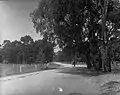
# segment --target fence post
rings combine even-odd
[[[20,65],[20,74],[22,71],[22,65]]]

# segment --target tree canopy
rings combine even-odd
[[[120,33],[118,30],[120,26],[120,5],[118,0],[41,0],[39,3],[38,7],[30,14],[30,16],[34,25],[34,27],[38,33],[39,32],[43,37],[56,46],[57,44],[65,52],[69,54],[69,53],[74,55],[76,52],[85,54],[89,64],[90,62],[90,52],[93,55],[99,54],[99,50],[104,39],[103,40],[103,35],[107,34],[106,35],[106,38],[107,46],[110,47],[111,43],[114,39],[112,38],[116,38],[119,37]],[[102,30],[103,28],[104,26],[104,30]]]
[[[57,44],[59,44],[60,47],[65,48],[72,48],[76,47],[78,48],[82,48],[82,44],[87,38],[91,43],[95,44],[95,40],[97,40],[101,38],[101,30],[102,10],[104,2],[104,0],[41,0],[39,3],[38,8],[30,14],[31,17],[34,24],[34,26],[37,32],[39,32],[48,40]],[[108,41],[110,37],[111,38],[112,35],[117,35],[117,32],[116,34],[119,24],[119,7],[119,3],[114,2],[113,0],[109,0],[108,8],[107,9],[108,11],[106,25],[106,29],[108,32]],[[117,13],[114,12],[118,11],[117,12]]]
[[[0,48],[0,62],[9,63],[24,64],[24,63],[26,64],[39,63],[43,63],[43,65],[46,61],[48,62],[52,61],[53,57],[54,50],[52,44],[44,40],[45,39],[35,41],[28,35],[23,36],[25,37],[21,37],[20,41],[15,40],[15,41],[10,42],[9,40],[4,40],[3,45],[2,43],[2,48]],[[43,57],[40,56],[45,56]]]

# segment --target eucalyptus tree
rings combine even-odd
[[[42,39],[42,40],[35,41],[34,46],[33,50],[34,48],[34,50],[36,61],[40,63],[47,63],[51,61],[52,61],[53,57],[54,51],[53,45],[49,42],[45,41],[47,40]]]
[[[5,65],[8,61],[9,57],[10,45],[11,44],[10,40],[4,40],[2,44],[1,55],[2,53],[3,63],[5,63]]]
[[[26,64],[28,60],[29,57],[28,54],[31,48],[31,44],[35,43],[34,42],[32,38],[28,35],[24,35],[26,36],[20,38],[21,44],[22,42],[21,49],[22,56],[23,62],[23,64]]]
[[[2,53],[2,49],[0,47],[0,63],[4,62],[3,61]]]
[[[12,63],[16,63],[17,64],[22,63],[21,59],[22,55],[21,50],[22,43],[20,41],[14,40],[16,41],[11,42],[11,47],[10,45],[11,49],[11,52],[10,50],[11,54],[10,53],[11,58],[10,58],[12,62]]]
[[[77,52],[86,55],[86,59],[87,67],[89,68],[94,67],[100,69],[98,70],[107,71],[111,71],[111,65],[109,59],[110,59],[109,54],[111,44],[111,40],[113,37],[118,37],[119,35],[118,29],[120,24],[119,21],[120,17],[120,13],[119,2],[118,2],[114,0],[41,0],[39,3],[38,8],[33,11],[30,15],[34,24],[34,28],[36,29],[36,32],[40,33],[43,37],[44,38],[55,45],[59,45],[60,48],[64,51],[70,55],[70,54],[74,56]]]

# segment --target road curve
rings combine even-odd
[[[49,70],[43,71],[32,73],[20,75],[5,77],[7,78],[0,79],[0,91],[1,89],[0,95],[97,95],[97,92],[95,84],[90,83],[87,78],[81,76],[68,74],[64,74],[59,72],[60,69],[55,69],[53,70]],[[71,65],[66,65],[66,64],[63,66],[68,67]],[[61,63],[56,63],[59,64]],[[87,92],[86,90],[87,88]]]
[[[56,64],[61,65],[62,69],[59,68],[59,69],[48,70],[31,73],[19,75],[11,76],[3,78],[0,78],[0,95],[102,95],[104,94],[100,94],[99,90],[99,86],[103,83],[107,82],[108,81],[115,80],[119,80],[120,78],[120,76],[119,75],[113,76],[112,74],[106,75],[96,76],[90,77],[79,75],[75,75],[64,73],[63,73],[60,71],[66,68],[66,67],[71,69],[72,65],[57,63],[53,63]],[[120,93],[117,94],[113,93],[115,94],[110,94],[113,95],[120,95]],[[84,67],[86,66],[80,65]]]

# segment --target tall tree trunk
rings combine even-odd
[[[98,61],[99,59],[99,70],[103,69],[102,68],[102,64],[101,53],[99,51]]]
[[[102,16],[102,37],[103,41],[101,45],[101,50],[102,64],[102,71],[104,72],[105,71],[106,72],[108,67],[107,63],[108,64],[107,62],[109,61],[107,61],[108,59],[108,55],[107,51],[108,53],[107,44],[107,35],[105,27],[106,27],[106,22],[107,8],[109,0],[104,0],[104,4]]]
[[[25,64],[25,55],[22,51],[23,57],[23,64]]]
[[[107,63],[107,50],[105,45],[104,44],[101,48],[101,52],[102,62],[102,71],[105,72],[107,71],[107,67],[106,69]]]
[[[25,63],[26,65],[28,61],[27,58],[27,54],[25,57]]]
[[[90,69],[92,68],[92,65],[90,61],[90,52],[87,52],[86,55],[86,60],[87,68]]]
[[[86,59],[86,64],[88,69],[91,69],[92,67],[91,61],[90,58],[91,57],[90,52],[90,44],[87,42],[85,46],[87,50],[86,51],[85,55]]]
[[[19,58],[17,53],[17,60],[16,58],[17,62],[16,60],[17,64],[19,64]]]
[[[111,72],[111,58],[109,52],[110,54],[110,50],[108,46],[107,47],[107,57],[108,55],[107,61],[108,71]]]

